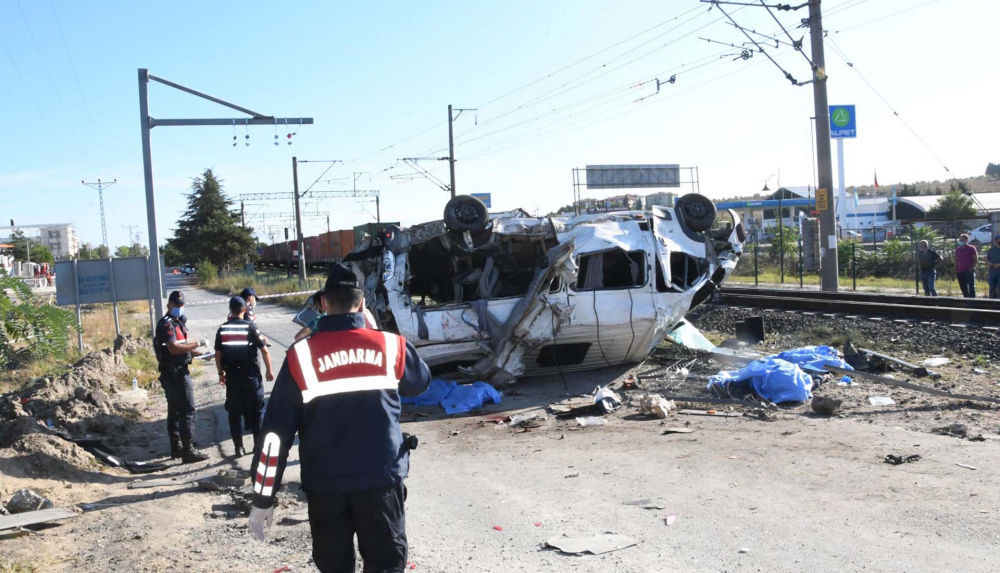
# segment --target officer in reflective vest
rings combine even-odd
[[[228,413],[230,430],[236,457],[246,456],[242,436],[244,419],[247,427],[252,431],[255,447],[259,438],[260,424],[264,406],[263,384],[257,361],[258,349],[262,355],[268,381],[274,381],[269,351],[255,324],[245,318],[247,304],[242,297],[233,297],[229,303],[230,317],[217,331],[215,342],[215,361],[221,385],[226,386],[226,397],[225,408]]]
[[[205,461],[208,457],[195,451],[192,443],[195,420],[195,405],[192,379],[189,372],[189,366],[193,357],[205,354],[201,347],[207,347],[207,339],[200,342],[188,341],[189,335],[183,310],[185,300],[182,292],[173,290],[168,299],[168,313],[157,322],[154,338],[154,350],[157,358],[160,375],[159,379],[167,400],[167,425],[172,459],[181,458],[184,464]]]
[[[254,288],[248,286],[241,291],[240,296],[246,303],[246,310],[245,319],[252,322],[256,322],[255,310],[257,299],[257,294]]]
[[[298,432],[302,490],[307,494],[315,564],[321,572],[353,572],[355,561],[354,537],[356,533],[366,571],[402,571],[406,565],[407,546],[404,511],[405,488],[402,482],[408,473],[409,455],[399,424],[400,396],[417,396],[427,389],[431,372],[408,341],[393,333],[375,330],[364,308],[364,294],[352,269],[338,263],[332,268],[324,288],[327,314],[319,320],[317,333],[291,345],[271,393],[251,471],[255,493],[248,526],[257,539],[264,540],[264,529],[272,524],[275,499],[294,438]]]

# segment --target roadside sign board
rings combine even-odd
[[[471,196],[478,199],[483,202],[488,209],[492,208],[491,201],[491,193],[470,193]]]
[[[77,286],[80,304],[108,303],[118,301],[149,300],[148,261],[147,257],[130,257],[126,258],[79,260],[77,264]],[[55,263],[56,283],[56,296],[58,305],[76,305],[73,280],[73,261],[59,261]],[[112,269],[114,280],[112,284]]]
[[[820,188],[816,190],[816,211],[829,211],[829,194],[827,188]]]
[[[857,129],[855,105],[830,105],[829,109],[831,138],[857,138]]]

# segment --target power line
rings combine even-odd
[[[73,132],[74,138],[78,137],[71,121],[71,117],[68,112],[59,93],[59,91],[53,79],[28,21],[19,0],[15,1],[32,43],[40,60],[44,71],[53,90],[55,96],[63,113],[67,119],[67,123],[71,132]]]
[[[800,83],[788,72],[769,55],[763,48],[743,27],[739,26],[729,13],[724,10],[718,1],[713,2],[713,3],[733,24],[739,30],[756,46],[760,53],[764,54],[784,75],[793,85],[800,85]]]
[[[932,4],[940,0],[928,0],[930,1],[896,12],[871,20],[832,32],[833,34],[837,34],[844,32],[889,18]]]
[[[42,121],[48,131],[52,141],[64,159],[68,159],[68,156],[64,149],[55,136],[55,133],[46,116],[39,105],[37,99],[25,80],[12,55],[2,37],[0,37],[0,46],[2,46],[24,89],[28,95],[31,102]]]
[[[931,148],[888,101],[859,70],[829,35],[825,40],[830,44],[834,51],[862,80],[878,97],[886,106],[901,122],[921,144],[941,165],[944,170],[953,178],[954,176],[946,164]]]
[[[785,27],[777,17],[771,10],[771,8],[765,5],[764,0],[760,0],[761,5],[765,7],[768,13],[775,21],[788,38],[793,48],[803,56],[809,64],[810,68],[814,67],[812,60],[805,53],[802,49],[803,40],[801,39],[797,41],[793,38]]]
[[[87,100],[83,89],[70,51],[64,33],[54,2],[50,0],[50,5],[52,9],[62,43],[66,52],[67,56],[79,95],[84,106],[85,112],[92,127],[96,127],[95,123],[91,114]]]

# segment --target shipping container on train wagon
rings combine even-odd
[[[373,223],[367,223],[354,227],[353,239],[354,245],[359,244],[366,234],[373,236],[375,235],[379,227],[384,227],[390,225],[400,226],[400,222],[387,222],[377,223],[371,222]]]
[[[342,259],[353,250],[354,244],[354,233],[353,229],[335,231],[336,236],[334,240],[334,246],[335,258]]]
[[[319,253],[316,257],[321,260],[330,260],[335,257],[333,247],[333,237],[336,232],[327,232],[319,234]]]

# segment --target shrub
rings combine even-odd
[[[206,285],[218,279],[219,275],[218,267],[214,264],[206,260],[202,260],[196,264],[196,270],[198,283],[202,285]]]
[[[73,312],[40,302],[25,283],[16,277],[11,277],[0,269],[0,370],[17,367],[31,360],[38,360],[50,358],[65,358],[71,333],[78,329]],[[16,299],[11,297],[11,292]]]

